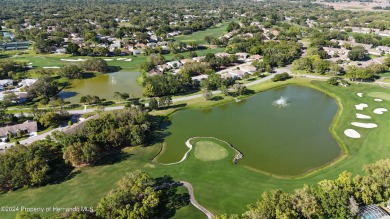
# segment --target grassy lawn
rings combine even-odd
[[[228,157],[228,149],[232,150],[226,147],[230,147],[229,146],[222,142],[214,139],[202,138],[195,138],[197,139],[192,139],[190,143],[194,146],[194,151],[195,157],[203,161],[211,161],[220,160],[225,158]],[[225,147],[223,146],[221,145],[225,145]]]
[[[205,30],[197,31],[191,34],[187,35],[182,35],[175,37],[175,40],[178,41],[188,42],[191,41],[195,41],[199,44],[207,44],[207,43],[204,39],[204,37],[208,35],[209,36],[218,38],[219,37],[226,33],[226,29],[229,23],[230,22],[225,22],[216,26]]]
[[[89,59],[92,57],[84,56],[72,56],[68,54],[44,54],[46,55],[39,54],[35,54],[31,51],[27,51],[26,53],[20,51],[20,55],[14,57],[12,52],[9,58],[16,61],[24,61],[29,63],[31,62],[34,67],[42,68],[43,67],[60,67],[66,65],[79,64],[83,62],[76,62],[64,61],[60,59]],[[106,59],[112,59],[112,61],[107,61],[109,66],[118,66],[126,70],[137,70],[141,64],[147,60],[147,56],[141,55],[137,56],[131,56],[109,57],[100,57]],[[208,49],[198,50],[196,52],[200,57],[208,53],[215,53],[224,51],[224,48],[206,48]],[[168,60],[172,60],[176,54],[167,54],[163,56]],[[186,58],[189,58],[189,52],[178,53]],[[132,59],[132,61],[116,60],[119,58],[123,58]]]
[[[231,159],[225,159],[209,162],[202,161],[196,158],[194,152],[190,153],[188,159],[180,164],[168,166],[159,164],[151,160],[161,151],[161,144],[145,147],[128,148],[123,150],[128,156],[122,160],[110,165],[91,167],[84,167],[72,178],[62,183],[33,189],[21,189],[0,195],[0,205],[7,206],[46,207],[55,206],[62,207],[85,206],[96,206],[97,202],[111,189],[115,187],[115,183],[127,172],[141,169],[154,176],[170,175],[176,180],[184,180],[189,182],[193,185],[196,198],[199,203],[215,214],[222,213],[241,213],[246,210],[247,204],[253,203],[260,198],[262,192],[278,188],[289,192],[306,184],[315,184],[324,179],[335,179],[344,169],[356,173],[361,173],[363,164],[371,163],[380,159],[390,157],[390,112],[378,116],[371,111],[378,107],[390,108],[390,101],[375,102],[372,97],[365,95],[359,97],[355,94],[361,91],[365,94],[376,92],[388,93],[388,90],[375,85],[359,84],[353,84],[349,87],[336,87],[320,81],[311,81],[307,79],[298,79],[294,78],[283,82],[266,82],[249,87],[258,92],[264,91],[279,86],[294,84],[308,86],[324,91],[324,95],[330,95],[336,98],[339,105],[339,110],[330,129],[345,151],[344,155],[329,167],[325,167],[308,175],[292,178],[279,178],[257,172],[239,164],[233,164]],[[371,122],[378,124],[378,128],[368,130],[361,128],[354,127],[350,124],[359,120],[355,118],[355,113],[362,113],[372,117]],[[192,100],[185,107],[205,107],[233,100],[230,96],[220,101],[205,101],[203,97]],[[175,218],[204,218],[202,214],[190,205],[178,211]],[[362,135],[362,139],[350,139],[343,134],[344,129],[354,128]],[[14,218],[15,212],[0,212],[0,218]],[[362,111],[355,110],[354,105],[365,102],[369,106]],[[154,114],[171,114],[175,109],[169,109],[165,111],[155,111]],[[44,212],[45,217],[54,212]],[[232,149],[227,151],[232,154]]]

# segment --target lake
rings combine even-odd
[[[67,101],[74,103],[79,103],[80,97],[87,95],[95,95],[101,97],[99,98],[113,99],[114,92],[125,92],[130,94],[136,97],[142,97],[142,86],[138,85],[136,81],[139,74],[139,72],[114,72],[116,73],[111,73],[99,75],[95,77],[84,79],[72,80],[72,83],[70,87],[60,92],[59,95]]]
[[[244,158],[239,160],[239,164],[243,165],[273,174],[289,176],[298,175],[319,167],[337,158],[341,152],[341,148],[331,134],[329,129],[338,108],[335,100],[326,94],[308,87],[292,85],[259,93],[240,102],[234,102],[206,109],[187,109],[174,113],[171,117],[171,123],[165,131],[170,134],[166,137],[167,148],[159,158],[159,162],[167,163],[179,161],[187,150],[184,142],[189,138],[197,136],[208,136],[215,137],[228,142],[238,149],[244,154]],[[289,106],[282,108],[274,107],[273,102],[282,96],[287,99]]]

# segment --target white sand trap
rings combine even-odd
[[[34,63],[31,62],[29,63],[26,64],[28,65],[32,65]]]
[[[363,119],[371,119],[371,117],[367,115],[356,113],[356,118]]]
[[[363,93],[357,93],[357,96],[362,97],[363,97]]]
[[[374,99],[374,101],[378,102],[382,102],[384,100],[380,99]]]
[[[360,138],[361,136],[356,130],[350,129],[348,129],[344,131],[344,134],[349,137],[352,138]]]
[[[102,60],[109,61],[113,61],[113,59],[104,59]]]
[[[378,108],[374,110],[374,113],[377,114],[384,114],[382,113],[389,111],[387,109],[383,108]]]
[[[44,67],[42,68],[49,69],[59,69],[61,67],[56,66],[52,66],[50,67]]]
[[[126,60],[126,58],[117,58],[117,60]]]
[[[132,59],[126,59],[122,61],[127,61],[128,62],[132,61]]]
[[[362,110],[367,107],[368,107],[368,105],[364,103],[360,103],[362,104],[355,105],[356,109],[358,110]]]
[[[84,61],[87,59],[83,59],[79,58],[80,59],[59,59],[62,61],[73,62],[77,62]]]
[[[377,126],[377,124],[371,123],[365,123],[355,122],[350,123],[354,126],[360,127],[363,128],[376,128]]]

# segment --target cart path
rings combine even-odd
[[[192,185],[188,182],[184,181],[181,181],[179,182],[183,184],[183,186],[187,188],[190,196],[190,201],[195,207],[201,211],[210,219],[214,218],[214,215],[209,211],[198,203],[195,199],[193,191],[193,189]]]

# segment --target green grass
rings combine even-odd
[[[226,29],[229,22],[225,22],[219,25],[205,30],[197,31],[191,34],[187,35],[182,35],[175,37],[175,40],[178,41],[186,42],[193,41],[197,42],[199,44],[207,44],[207,43],[204,39],[204,37],[208,35],[208,36],[215,37],[217,38],[222,36],[225,32],[226,34]]]
[[[92,57],[84,56],[73,56],[66,54],[47,54],[43,55],[39,54],[35,54],[31,51],[27,51],[25,54],[21,54],[16,57],[9,53],[9,58],[16,61],[24,61],[29,63],[32,62],[32,65],[39,68],[46,67],[51,67],[56,66],[60,67],[66,65],[79,64],[83,62],[75,62],[63,61],[60,59],[89,59]],[[100,57],[106,59],[114,59],[111,61],[107,61],[109,66],[117,66],[122,68],[126,70],[137,70],[142,63],[146,62],[148,56],[141,55],[137,56],[132,56],[110,57]],[[206,48],[208,49],[198,50],[196,52],[200,57],[208,53],[215,53],[224,51],[224,48]],[[176,54],[167,54],[163,56],[168,60],[172,60]],[[190,51],[189,52],[178,53],[188,59]],[[125,58],[132,59],[132,61],[128,62],[120,60],[117,60],[117,58]]]
[[[376,98],[380,98],[381,99],[390,101],[390,93],[378,92],[371,92],[367,94],[369,95],[368,96]]]
[[[124,152],[128,154],[128,158],[111,165],[81,168],[79,173],[72,178],[62,183],[31,189],[22,189],[6,193],[0,195],[0,206],[9,206],[43,207],[56,206],[62,207],[83,206],[96,206],[100,198],[106,195],[109,190],[116,187],[115,183],[127,172],[141,169],[155,177],[166,175],[170,175],[176,180],[184,180],[189,182],[193,185],[196,198],[199,203],[215,214],[222,213],[241,213],[245,211],[248,204],[255,203],[260,197],[262,192],[280,188],[286,191],[291,191],[306,184],[314,185],[324,179],[335,179],[342,171],[347,170],[353,173],[361,173],[364,164],[371,163],[381,159],[390,157],[390,112],[379,115],[373,114],[373,109],[379,107],[390,108],[390,101],[378,102],[374,101],[372,97],[365,95],[361,98],[355,94],[359,92],[366,94],[373,92],[388,93],[388,90],[375,85],[359,84],[353,84],[348,88],[331,86],[325,82],[294,78],[283,82],[268,82],[249,87],[258,92],[289,84],[294,84],[308,86],[324,91],[324,95],[331,95],[337,98],[340,108],[330,129],[337,139],[342,143],[345,153],[336,163],[307,175],[293,178],[279,178],[254,171],[240,164],[236,165],[232,163],[231,159],[226,159],[210,162],[205,162],[196,158],[193,152],[190,152],[187,160],[180,164],[168,166],[151,161],[161,149],[161,144],[145,147],[137,147],[125,149]],[[370,122],[378,124],[378,128],[368,130],[351,126],[351,122],[359,121],[354,117],[357,112],[372,116]],[[231,96],[219,101],[204,101],[204,98],[197,98],[190,102],[186,107],[206,107],[232,100]],[[203,215],[191,206],[187,206],[178,211],[175,218],[198,218]],[[354,128],[362,135],[362,139],[352,139],[347,137],[342,133],[349,128]],[[0,218],[14,218],[15,212],[0,212]],[[360,112],[353,106],[360,103],[367,103],[369,107]],[[45,217],[53,212],[44,212]],[[157,113],[170,113],[174,110],[167,111]]]
[[[212,139],[197,139],[197,141],[192,141],[191,143],[194,147],[194,151],[196,158],[197,158],[204,161],[214,161],[223,159],[227,157],[228,156],[228,152],[224,147],[220,145],[222,142]]]

